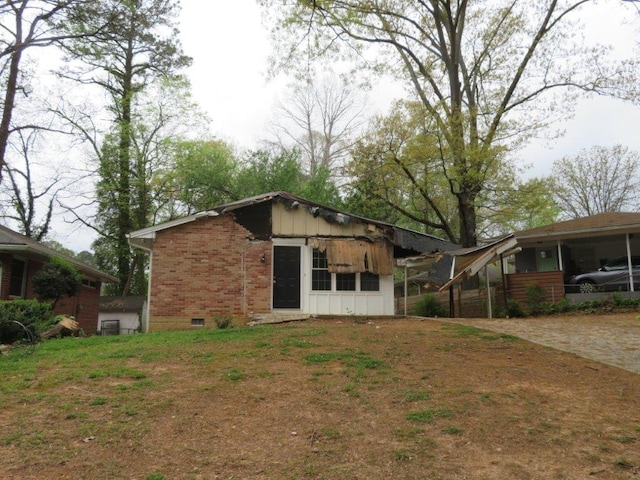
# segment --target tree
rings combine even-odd
[[[77,33],[64,34],[53,25],[65,23],[67,14],[71,8],[87,3],[87,0],[5,0],[0,8],[0,22],[2,26],[0,30],[0,76],[4,88],[2,96],[2,116],[0,120],[0,179],[1,179],[7,148],[11,134],[19,130],[38,128],[37,125],[13,125],[13,116],[19,92],[28,95],[30,88],[22,65],[25,52],[35,47],[48,47],[61,40],[70,37],[77,37]],[[80,36],[90,36],[103,26],[98,21],[95,26],[96,30],[86,29]]]
[[[638,177],[640,165],[640,154],[621,145],[611,147],[593,146],[589,149],[584,149],[574,156],[564,157],[554,162],[552,170],[552,177],[554,185],[555,200],[565,217],[570,218],[578,218],[605,212],[618,212],[626,210],[637,210],[640,197],[640,183]]]
[[[66,187],[63,176],[49,165],[42,165],[35,162],[31,159],[31,153],[38,141],[41,130],[37,129],[32,131],[23,130],[16,132],[20,142],[18,154],[22,157],[23,167],[17,167],[13,161],[4,165],[5,181],[9,183],[9,188],[2,192],[0,196],[4,213],[2,217],[17,223],[20,231],[28,237],[40,242],[44,240],[49,233],[55,204],[59,193]],[[36,171],[42,173],[49,170],[49,175],[41,175],[47,178],[45,185],[40,186],[35,174]],[[45,210],[42,214],[38,216],[38,210]]]
[[[299,154],[297,150],[279,150],[273,151],[259,150],[248,153],[242,163],[236,179],[236,198],[248,197],[274,191],[283,191],[302,196],[307,199],[322,204],[329,204],[340,207],[341,202],[338,190],[331,178],[331,173],[328,169],[319,167],[309,175],[306,174],[299,160]]]
[[[198,211],[206,210],[218,205],[240,198],[236,189],[236,178],[240,167],[232,146],[222,140],[191,140],[179,139],[171,143],[173,163],[167,166],[157,180],[164,192],[165,199],[164,206],[164,218],[169,219],[181,215],[188,215]]]
[[[351,211],[432,234],[444,231],[453,242],[459,237],[459,225],[456,213],[456,199],[450,184],[455,181],[455,169],[450,159],[443,159],[428,116],[423,114],[421,104],[414,102],[396,102],[388,116],[375,118],[369,131],[359,141],[353,151],[353,158],[346,169],[353,180],[347,187],[347,203]],[[477,233],[482,238],[490,238],[517,230],[552,222],[558,213],[551,195],[551,190],[545,182],[535,179],[525,182],[519,180],[500,152],[495,152],[494,162],[486,162],[481,181],[485,187],[476,199],[477,221]]]
[[[119,278],[118,293],[127,294],[133,289],[144,289],[144,266],[139,255],[132,255],[126,235],[133,230],[148,226],[150,214],[147,201],[147,158],[139,147],[136,151],[135,136],[135,100],[152,83],[166,77],[175,77],[180,70],[190,64],[190,58],[182,54],[177,31],[173,23],[177,15],[177,4],[170,0],[98,0],[74,8],[70,14],[67,31],[79,35],[95,30],[107,18],[109,23],[90,39],[81,37],[61,43],[71,64],[63,75],[80,83],[96,86],[104,90],[110,97],[109,108],[113,116],[113,127],[101,147],[98,192],[99,202],[98,217],[103,224],[95,226],[113,245],[106,250],[115,257],[115,262],[98,255],[99,266],[112,268]],[[137,280],[133,285],[134,275]]]
[[[273,130],[276,136],[276,144],[282,149],[297,148],[300,152],[300,161],[305,167],[308,174],[322,168],[328,169],[336,177],[349,155],[356,133],[363,124],[362,115],[364,108],[364,99],[358,97],[354,90],[327,77],[318,81],[315,75],[313,80],[308,79],[292,87],[292,92],[286,101],[278,104],[276,119],[273,124]]]
[[[535,178],[524,181],[514,178],[509,181],[502,176],[491,194],[490,199],[479,211],[482,219],[480,223],[479,234],[483,238],[490,238],[554,223],[560,215],[560,209],[554,200],[553,183],[546,178]]]
[[[69,262],[59,257],[51,257],[47,263],[38,271],[33,275],[32,284],[34,290],[41,300],[51,300],[54,308],[58,300],[64,296],[72,297],[78,294],[82,283],[82,274]]]
[[[307,63],[299,61],[333,54],[337,56],[352,52],[359,66],[392,75],[406,82],[433,124],[433,134],[442,164],[448,166],[447,183],[456,201],[459,236],[439,220],[447,237],[466,246],[477,244],[478,202],[489,178],[486,173],[507,150],[516,147],[563,112],[559,108],[572,106],[557,95],[568,87],[590,92],[616,93],[630,62],[608,62],[605,47],[591,47],[572,38],[578,32],[571,20],[590,0],[554,0],[547,2],[512,1],[472,2],[465,0],[431,0],[423,2],[404,0],[374,0],[367,2],[351,0],[280,2],[276,0],[260,0],[269,15],[275,16],[274,36],[282,47],[280,67]]]

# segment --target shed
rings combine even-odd
[[[140,331],[141,327],[141,319],[145,317],[146,301],[146,297],[142,296],[118,296],[104,297],[100,297],[100,304],[97,328],[98,334],[107,335],[114,335],[135,333]]]

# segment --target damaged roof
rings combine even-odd
[[[347,225],[354,221],[375,225],[388,232],[389,238],[394,244],[397,256],[402,256],[440,252],[456,249],[460,246],[431,235],[417,232],[390,224],[341,211],[337,209],[323,205],[283,191],[275,191],[243,199],[217,206],[209,210],[197,213],[193,215],[133,232],[129,236],[129,240],[132,245],[146,249],[150,249],[155,232],[192,221],[205,216],[215,216],[267,202],[278,202],[282,204],[288,209],[303,206],[315,217],[320,217],[329,223],[336,223],[342,225]]]

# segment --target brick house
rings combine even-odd
[[[265,315],[394,315],[393,273],[395,259],[425,253],[450,249],[452,244],[438,238],[339,211],[284,192],[274,192],[227,204],[199,213],[133,232],[129,236],[129,243],[150,253],[149,290],[147,304],[146,331],[175,330],[214,326],[214,317],[230,315],[245,320]]]
[[[65,297],[60,299],[55,306],[54,314],[65,314],[75,316],[80,326],[86,334],[95,334],[98,316],[101,286],[103,282],[116,282],[117,278],[102,272],[91,266],[65,255],[8,228],[0,225],[0,300],[33,299],[37,297],[31,286],[33,277],[52,256],[63,258],[73,264],[84,276],[83,281],[79,294],[74,297]]]

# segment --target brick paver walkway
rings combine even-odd
[[[509,334],[535,343],[569,352],[600,362],[615,366],[640,374],[640,322],[637,318],[640,312],[608,316],[582,316],[554,318],[500,319],[455,319],[449,320],[501,333]]]

